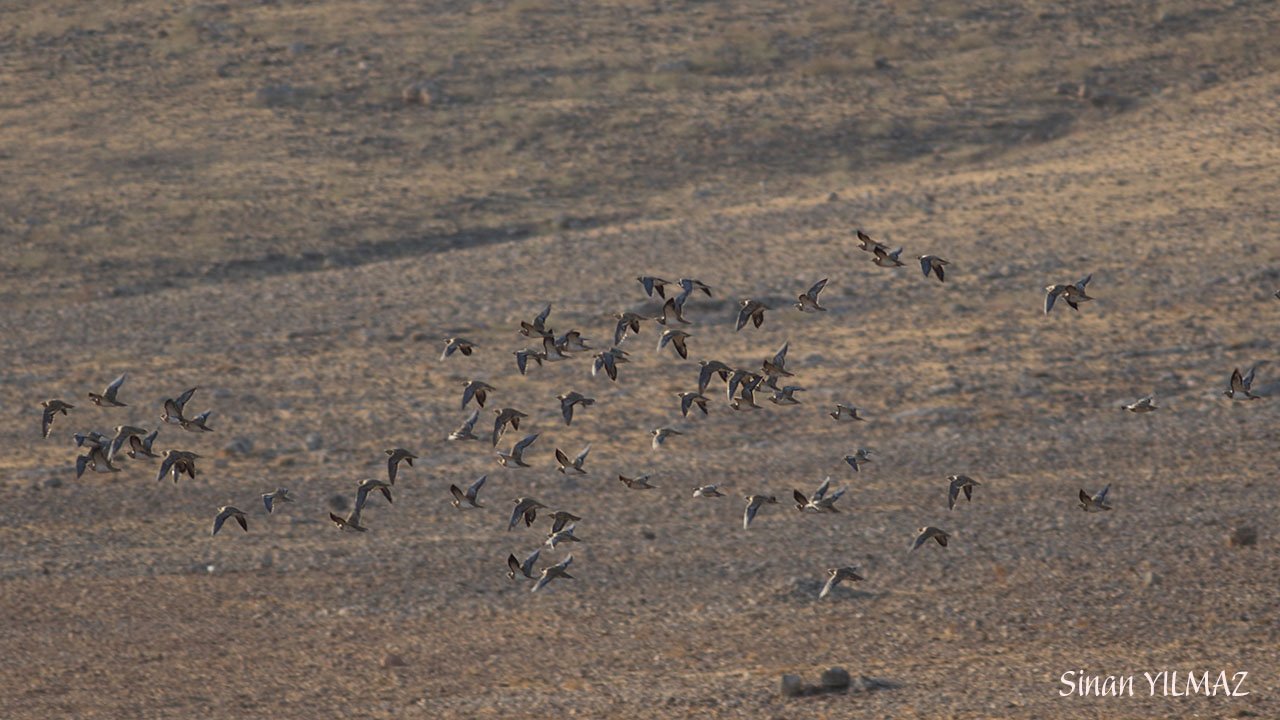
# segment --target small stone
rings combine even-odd
[[[788,674],[781,676],[780,689],[780,696],[785,697],[797,697],[803,694],[804,690],[804,684],[801,678],[795,675]]]
[[[1205,70],[1200,75],[1201,82],[1205,85],[1210,85],[1218,82],[1219,76],[1214,70]]]
[[[1143,573],[1141,580],[1143,587],[1150,587],[1157,585],[1161,582],[1161,577],[1152,571],[1149,570]]]
[[[313,451],[321,449],[323,446],[323,439],[321,435],[317,433],[309,433],[305,439],[305,446],[307,450]]]
[[[1080,91],[1080,88],[1078,84],[1073,82],[1062,82],[1057,85],[1056,92],[1058,95],[1077,96]]]
[[[1252,546],[1256,544],[1257,540],[1257,532],[1255,528],[1248,526],[1241,526],[1233,529],[1227,538],[1227,545],[1233,547]]]
[[[43,482],[43,486],[46,488],[60,488],[63,484],[62,479],[56,476],[46,478]]]
[[[875,58],[874,64],[875,68],[879,70],[886,70],[894,68],[888,59],[885,57]]]
[[[839,199],[839,195],[835,192],[831,192],[827,198],[827,202],[837,202]]]
[[[384,657],[381,664],[383,668],[388,668],[403,667],[407,664],[401,655],[394,653],[387,653]]]
[[[330,509],[336,512],[346,511],[349,505],[347,497],[342,494],[334,494],[329,497],[328,502]]]
[[[438,88],[432,83],[425,81],[419,81],[411,84],[402,89],[401,97],[403,102],[407,104],[413,104],[430,105],[433,101],[438,99],[440,94]]]
[[[820,677],[820,683],[824,690],[830,691],[843,690],[849,687],[851,679],[850,675],[844,668],[837,666],[833,666],[822,673]]]

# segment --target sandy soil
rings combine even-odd
[[[511,3],[412,10],[376,4],[169,6],[148,0],[77,17],[71,5],[15,7],[2,61],[10,122],[3,130],[3,394],[0,533],[0,699],[10,717],[770,717],[1277,717],[1277,462],[1280,217],[1276,216],[1280,68],[1266,42],[1280,17],[1272,5],[1096,9],[862,7],[870,27],[898,29],[819,73],[802,42],[853,42],[847,19],[823,3],[784,11],[765,5]],[[715,293],[688,300],[690,360],[653,351],[660,333],[651,322],[622,345],[633,354],[615,383],[590,375],[587,354],[516,374],[519,323],[551,302],[550,325],[607,347],[616,311],[656,312],[634,277],[701,278]],[[125,460],[121,473],[74,476],[73,432],[158,423],[161,401],[191,386],[215,433],[162,427],[156,446],[199,452],[197,479],[156,482],[157,461]],[[735,413],[716,381],[709,416],[681,418],[675,393],[695,388],[699,358],[756,366],[785,342],[803,404]],[[507,532],[511,500],[523,495],[581,515],[571,574],[537,593],[505,576],[507,553],[523,556],[545,539],[546,520]],[[537,439],[525,470],[498,467],[489,442],[450,443],[465,379],[496,385],[489,407],[520,408]],[[371,499],[364,534],[339,532],[327,519],[332,499],[385,472],[383,449],[402,445],[421,457],[396,480],[393,505]],[[946,283],[874,265],[852,240],[852,229],[950,261]],[[1151,697],[1143,672],[1248,673],[1236,697]],[[832,664],[891,688],[782,699],[778,678],[794,672],[810,682]],[[1133,697],[1060,697],[1065,672],[1135,677]],[[828,477],[847,490],[837,515],[801,515],[786,499]],[[1042,313],[1043,287],[1091,274],[1092,303]],[[1254,402],[1222,397],[1231,369],[1260,362]],[[487,474],[482,510],[455,511],[447,488]],[[828,567],[856,564],[867,580],[817,600]],[[959,472],[981,481],[972,501],[947,512],[945,477]],[[565,478],[551,456],[591,442],[587,476]],[[418,77],[437,78],[440,101],[405,106],[398,89]],[[732,330],[738,300],[771,303],[762,329]],[[39,402],[55,396],[77,406],[41,441]],[[85,397],[124,371],[123,408],[96,408]],[[828,313],[800,314],[789,303],[822,276]],[[245,508],[250,529],[208,533],[218,506]],[[555,397],[572,389],[597,399],[565,427]],[[1075,495],[1111,483],[1111,513],[1082,513]],[[906,551],[923,524],[951,531],[951,544]],[[860,406],[868,422],[839,426],[825,415],[836,401]],[[779,496],[743,531],[743,494]],[[259,495],[283,485],[298,499],[269,517]],[[476,340],[477,354],[438,359],[446,337]],[[617,474],[650,474],[658,490],[626,490]],[[648,431],[667,424],[685,433],[652,451]],[[1150,393],[1162,409],[1138,416],[1119,407]],[[840,458],[862,446],[874,459],[856,474]],[[259,90],[284,85],[325,89],[281,98]],[[690,498],[703,483],[721,483],[727,498]],[[1227,543],[1242,526],[1258,531],[1254,546]],[[1086,84],[1085,98],[1056,93],[1059,81]],[[566,555],[545,549],[539,568]]]

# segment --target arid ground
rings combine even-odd
[[[1280,6],[1267,2],[716,1],[232,2],[226,3],[19,1],[0,7],[0,478],[0,714],[7,718],[402,718],[1280,717],[1280,471],[1280,299]],[[516,374],[519,323],[551,302],[550,325],[608,348],[617,311],[656,312],[635,277],[700,278],[715,294],[687,300],[690,359],[655,350],[661,327],[650,322],[621,346],[632,353],[615,383],[590,374],[590,352]],[[158,460],[123,459],[120,473],[75,475],[74,432],[160,424],[161,401],[194,385],[190,411],[212,410],[210,434],[163,425],[155,447],[200,453],[197,478],[157,482]],[[681,417],[675,393],[695,389],[700,358],[754,367],[784,344],[802,404],[734,412],[716,380],[707,417]],[[506,555],[536,549],[548,525],[505,529],[515,496],[580,514],[571,575],[539,591],[506,577]],[[527,469],[500,468],[488,440],[449,443],[467,378],[496,386],[476,430],[486,436],[496,406],[530,414],[498,447],[536,431]],[[363,511],[368,533],[340,532],[326,516],[362,479],[386,475],[383,450],[402,445],[421,457]],[[1233,696],[1152,697],[1143,673],[1248,674]],[[853,673],[854,692],[781,698],[780,676],[816,677],[833,664]],[[1065,672],[1135,677],[1133,697],[1061,697]],[[1092,301],[1043,313],[1044,286],[1090,275]],[[832,476],[840,514],[799,514],[788,498]],[[904,253],[905,268],[877,267],[852,239],[857,227]],[[482,510],[455,511],[447,488],[487,474]],[[1262,362],[1250,401],[1223,397],[1231,371]],[[827,568],[856,564],[865,580],[816,599]],[[769,303],[762,328],[732,329],[739,300]],[[40,402],[53,397],[77,406],[40,439]],[[947,475],[979,479],[973,499],[947,511]],[[589,441],[586,476],[556,473],[554,448],[574,454]],[[826,276],[825,313],[796,312],[795,296]],[[564,426],[555,396],[573,389],[597,400]],[[123,372],[122,408],[97,408],[86,398]],[[208,532],[221,504],[248,511],[248,528]],[[914,257],[930,252],[950,260],[946,282],[923,278]],[[1111,512],[1082,513],[1076,495],[1110,485]],[[907,549],[924,524],[950,531],[950,545]],[[867,422],[837,425],[826,414],[838,402],[859,406]],[[297,500],[268,516],[259,495],[283,485]],[[477,341],[476,354],[438,359],[447,336]],[[744,494],[777,495],[744,531]],[[617,474],[650,474],[657,490],[627,490]],[[653,451],[648,431],[667,424],[684,432]],[[1120,407],[1149,394],[1160,410],[1136,415]],[[874,459],[856,473],[840,458],[870,448]],[[719,482],[727,498],[693,499],[693,487]],[[1256,544],[1227,542],[1254,529]],[[539,568],[564,557],[546,548]]]

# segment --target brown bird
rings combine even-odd
[[[206,424],[211,413],[211,410],[207,410],[193,419],[189,419],[179,416],[178,424],[185,430],[193,432],[210,432],[214,430]]]
[[[1110,485],[1110,483],[1095,495],[1091,496],[1084,490],[1080,489],[1078,496],[1083,510],[1087,512],[1104,511],[1108,511],[1113,508],[1106,503],[1106,497],[1109,491]]]
[[[858,408],[837,404],[835,411],[828,413],[828,415],[838,422],[863,421],[864,419],[858,415]]]
[[[618,321],[615,328],[615,345],[621,344],[627,335],[628,331],[635,334],[639,334],[641,327],[640,323],[650,318],[628,311],[624,311],[614,315],[614,318]]]
[[[96,406],[108,406],[123,407],[127,405],[118,401],[117,394],[126,377],[126,374],[121,374],[106,387],[102,394],[89,392],[88,396]]]
[[[409,466],[413,466],[413,460],[419,457],[408,450],[401,448],[388,449],[383,451],[388,455],[387,466],[389,481],[390,484],[394,485],[397,475],[399,463],[403,461]]]
[[[558,464],[558,470],[562,473],[567,473],[567,470],[571,468],[578,473],[583,474],[587,472],[581,468],[592,446],[588,443],[580,453],[571,459],[561,450],[558,447],[555,452],[555,456]]]
[[[735,331],[739,330],[743,327],[750,321],[757,329],[762,325],[765,311],[771,309],[768,305],[753,299],[743,299],[739,305],[740,309],[736,321]]]
[[[216,535],[224,523],[229,518],[234,518],[240,525],[243,531],[247,532],[247,525],[246,516],[244,512],[232,506],[222,506],[214,520],[211,535]]]
[[[1086,286],[1091,278],[1091,274],[1072,285],[1060,284],[1050,285],[1045,288],[1046,294],[1044,305],[1044,313],[1048,314],[1054,306],[1056,299],[1060,296],[1074,310],[1078,310],[1078,303],[1094,299],[1086,294]]]
[[[682,309],[677,303],[675,298],[669,298],[664,304],[660,315],[654,318],[656,322],[665,326],[674,321],[681,324],[691,324],[683,318]]]
[[[473,432],[474,426],[478,419],[480,411],[476,410],[471,415],[462,425],[448,436],[448,441],[469,440],[478,440],[479,438]]]
[[[747,529],[763,504],[776,504],[776,498],[773,496],[754,494],[755,495],[744,496],[748,503],[744,513],[743,528]]]
[[[560,402],[562,416],[567,426],[571,424],[575,405],[581,405],[585,408],[595,404],[595,399],[583,395],[575,391],[557,396]]]
[[[693,392],[682,392],[677,394],[681,402],[681,409],[682,415],[687,417],[688,413],[692,406],[696,404],[698,408],[702,411],[704,415],[708,414],[707,406],[709,399],[699,393]]]
[[[572,579],[574,578],[566,572],[566,568],[572,563],[573,556],[569,555],[560,563],[556,565],[544,568],[541,572],[541,576],[531,591],[536,592],[545,586],[551,581],[557,578]]]
[[[857,229],[856,234],[859,244],[860,249],[865,251],[874,253],[875,249],[887,250],[887,246],[875,241],[863,232]]]
[[[521,325],[520,334],[531,337],[535,335],[543,337],[549,336],[550,332],[546,326],[546,321],[551,310],[551,306],[549,303],[534,319],[532,323],[521,321]]]
[[[548,359],[545,352],[532,348],[527,348],[513,352],[516,358],[517,367],[521,375],[527,375],[528,360],[534,360],[541,367],[543,360]]]
[[[160,457],[152,451],[154,441],[158,435],[158,429],[141,439],[134,437],[129,437],[130,449],[126,454],[131,458],[138,458],[139,456],[151,458]]]
[[[660,352],[669,342],[671,344],[679,356],[683,359],[688,359],[687,339],[692,335],[679,330],[669,329],[663,333],[656,349]]]
[[[531,526],[536,518],[536,511],[540,508],[548,507],[534,499],[525,497],[521,497],[514,500],[515,506],[508,525],[508,531],[512,530],[522,518],[527,526]]]
[[[719,375],[720,379],[727,382],[734,371],[731,367],[724,363],[716,360],[710,361],[698,361],[701,367],[699,375],[698,392],[700,394],[704,393],[713,375]]]
[[[364,479],[358,486],[356,496],[355,509],[362,510],[367,501],[368,493],[375,491],[380,491],[389,503],[393,502],[390,485],[375,478]]]
[[[521,418],[529,417],[528,415],[512,408],[502,408],[504,409],[494,411],[496,415],[492,436],[492,445],[496,446],[499,437],[509,423],[514,430],[519,430],[519,423]]]
[[[917,258],[920,262],[924,276],[927,279],[931,271],[935,275],[940,282],[945,282],[944,267],[949,264],[946,260],[934,255],[922,255]]]
[[[619,474],[618,479],[631,489],[651,489],[659,487],[648,483],[650,475],[645,475],[635,478],[630,478]]]
[[[465,356],[470,356],[478,346],[474,343],[466,339],[454,337],[446,339],[446,345],[440,357],[441,362],[456,352],[460,352]]]
[[[949,482],[948,507],[949,511],[953,509],[958,498],[960,492],[963,491],[967,502],[971,501],[973,488],[982,484],[964,475],[952,475],[947,478]]]
[[[162,402],[163,412],[161,417],[162,421],[171,424],[180,424],[185,420],[184,413],[186,404],[198,389],[198,387],[192,387],[185,391],[176,398],[167,398]]]
[[[523,454],[528,447],[538,438],[538,434],[534,433],[527,436],[513,445],[511,451],[507,453],[497,450],[498,462],[505,467],[512,468],[518,468],[531,467],[523,461]]]
[[[582,520],[582,518],[566,511],[557,511],[551,514],[552,523],[551,534],[559,533],[567,524],[576,522]]]
[[[949,534],[943,530],[930,526],[925,526],[920,529],[909,550],[913,551],[917,549],[931,538],[935,540],[941,546],[946,547],[949,539]]]
[[[97,472],[119,472],[120,468],[112,465],[106,449],[103,445],[95,445],[88,450],[87,454],[78,456],[76,460],[76,479],[80,478],[87,468],[91,468]]]
[[[816,283],[806,292],[799,295],[795,307],[802,312],[825,312],[827,309],[819,304],[818,296],[822,291],[829,280],[825,278]]]
[[[476,380],[469,380],[464,383],[463,395],[460,408],[465,409],[468,403],[474,398],[478,406],[483,408],[487,398],[487,393],[495,390],[494,387],[482,381]]]
[[[828,569],[829,577],[819,595],[819,599],[826,597],[837,585],[846,580],[855,581],[861,581],[865,579],[857,574],[857,566]]]
[[[50,399],[41,403],[43,409],[42,418],[42,437],[47,438],[55,415],[59,412],[67,416],[67,410],[74,409],[74,406],[57,399]]]
[[[360,520],[361,508],[356,507],[345,519],[331,512],[329,514],[330,520],[341,530],[351,530],[359,532],[366,532],[368,529],[360,524]]]
[[[877,247],[872,251],[874,256],[873,261],[876,264],[883,267],[901,267],[905,264],[898,259],[903,248],[899,248],[891,252],[887,252],[885,247]]]
[[[180,475],[187,474],[189,478],[194,479],[197,473],[195,466],[195,460],[201,456],[192,452],[169,449],[165,451],[156,479],[157,481],[161,480],[168,474],[172,475],[173,483],[177,483]]]
[[[450,492],[453,496],[452,504],[456,508],[461,509],[465,506],[475,508],[480,508],[485,507],[478,503],[477,496],[480,489],[487,479],[487,475],[482,475],[479,479],[472,484],[465,492],[452,483],[450,486]]]
[[[651,296],[656,292],[660,298],[665,298],[665,287],[675,284],[653,276],[642,276],[637,278],[644,288],[647,296]]]

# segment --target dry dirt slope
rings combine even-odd
[[[1228,404],[1219,393],[1230,368],[1275,357],[1277,237],[1274,122],[1280,77],[1264,73],[1194,93],[1174,91],[1117,116],[1096,116],[1068,136],[960,167],[925,159],[884,166],[864,179],[792,178],[792,190],[669,195],[664,210],[599,227],[525,236],[344,267],[226,279],[174,279],[174,287],[112,298],[48,292],[41,303],[16,300],[3,319],[7,509],[0,513],[0,638],[7,649],[0,693],[15,717],[313,716],[318,710],[352,717],[605,716],[924,717],[1277,716],[1274,606],[1275,400]],[[691,301],[693,355],[748,364],[788,341],[805,405],[734,415],[718,396],[706,420],[681,421],[670,393],[690,387],[697,365],[652,353],[653,328],[626,344],[636,355],[616,385],[588,377],[582,358],[514,377],[515,322],[552,301],[554,325],[605,338],[610,312],[640,304],[638,272],[701,276],[718,293]],[[120,475],[72,480],[69,431],[155,421],[155,400],[196,383],[217,433],[198,437],[162,429],[162,444],[202,452],[201,477],[175,486],[151,480],[154,465],[130,463]],[[538,533],[502,531],[507,500],[526,493],[585,516],[572,579],[533,596],[501,575],[505,553],[533,549]],[[538,439],[535,468],[511,472],[494,466],[486,446],[455,447],[442,440],[460,419],[457,383],[474,376],[499,385],[499,402],[527,410]],[[1067,670],[1138,675],[1163,669],[1249,671],[1248,698],[1060,699],[1058,675]],[[380,472],[381,449],[397,444],[418,449],[424,458],[397,483],[395,505],[370,507],[368,535],[343,535],[322,522],[328,497]],[[786,505],[765,508],[750,531],[741,531],[739,493],[809,488],[827,473],[850,487],[840,517],[800,517]],[[946,285],[873,266],[847,240],[852,224],[954,262]],[[784,702],[773,695],[778,675],[832,665],[896,683],[894,690]],[[33,441],[40,399],[78,397],[127,369],[129,410],[79,409],[48,442]],[[737,297],[784,299],[828,275],[827,315],[771,314],[759,332],[727,328]],[[1040,287],[1091,272],[1097,298],[1079,313],[1040,314]],[[812,585],[829,565],[858,563],[868,578],[856,591],[816,604]],[[488,510],[461,516],[446,504],[446,484],[489,472]],[[591,474],[571,485],[550,469],[552,447],[573,450],[592,441]],[[249,533],[205,534],[215,508],[228,500],[252,509]],[[958,471],[984,481],[973,502],[947,514],[942,477]],[[1115,512],[1088,516],[1073,508],[1075,491],[1113,483]],[[461,331],[486,345],[477,357],[437,363],[438,339]],[[553,396],[574,388],[599,399],[567,429],[559,422]],[[820,407],[837,399],[858,403],[872,420],[853,431],[829,423]],[[903,553],[914,528],[931,522],[955,532],[952,546]],[[256,495],[281,484],[294,488],[300,502],[269,519]],[[647,448],[647,429],[675,421],[689,433],[660,455]],[[661,490],[631,494],[610,479],[618,472],[652,472]],[[1164,409],[1148,417],[1119,413],[1117,404],[1154,391]],[[876,462],[855,476],[838,458],[858,445],[877,449]],[[1227,548],[1223,536],[1238,524],[1260,529],[1256,547]],[[696,504],[687,488],[724,481],[731,498]],[[1277,368],[1263,366],[1258,385],[1272,395]],[[234,437],[252,440],[250,451],[224,449]]]

